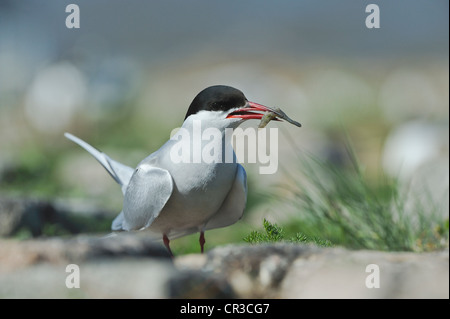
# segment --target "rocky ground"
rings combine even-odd
[[[202,255],[198,254],[184,255],[171,258],[162,244],[140,233],[103,237],[99,235],[85,234],[96,230],[89,228],[103,223],[109,227],[111,217],[95,208],[64,203],[0,197],[0,298],[449,298],[449,249],[431,253],[382,252],[374,251],[353,251],[340,248],[319,248],[314,246],[283,243],[264,245],[232,245],[215,248]],[[79,288],[67,288],[75,285],[77,273],[79,280]],[[377,283],[377,274],[379,279],[379,288],[367,288]],[[44,239],[42,235],[48,236],[53,231],[55,236]],[[31,237],[27,240],[11,239]]]
[[[449,250],[430,253],[406,253],[367,251],[351,251],[339,248],[318,248],[313,246],[292,244],[250,245],[231,245],[212,249],[203,255],[195,254],[170,258],[161,243],[151,241],[148,237],[132,234],[111,237],[81,236],[65,239],[61,238],[37,239],[21,241],[6,239],[0,240],[0,298],[449,298]],[[65,268],[71,264],[77,264],[79,271],[79,288],[67,288],[66,283],[73,284],[76,271]],[[376,271],[366,266],[374,264],[378,266],[379,288],[367,288],[376,282]]]

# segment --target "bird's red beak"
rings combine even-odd
[[[274,110],[273,109],[257,103],[248,101],[248,103],[243,107],[231,113],[226,117],[229,118],[240,118],[245,120],[252,119],[260,119],[263,117],[265,112],[271,112]],[[263,112],[261,113],[254,113],[256,112]],[[279,119],[274,119],[277,120]]]

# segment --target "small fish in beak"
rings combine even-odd
[[[258,127],[259,128],[263,128],[272,120],[277,120],[282,119],[298,127],[302,127],[300,123],[291,119],[279,108],[274,108],[264,114]]]
[[[277,115],[275,113],[268,111],[270,112],[265,113],[261,119],[260,124],[259,123],[258,128],[264,128],[271,120],[275,120],[277,119]],[[279,108],[278,109],[279,111]]]

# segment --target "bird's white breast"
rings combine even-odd
[[[170,140],[156,152],[143,161],[157,167],[165,169],[170,173],[174,182],[174,187],[172,195],[160,214],[150,227],[151,230],[155,230],[166,233],[170,233],[170,230],[177,232],[199,226],[204,224],[218,211],[232,186],[236,175],[237,168],[237,164],[235,160],[231,163],[224,163],[224,156],[218,156],[221,160],[211,163],[207,163],[202,159],[200,163],[193,163],[191,155],[191,161],[187,163],[183,162],[176,163],[171,156],[171,148],[175,146],[178,140]],[[219,143],[215,149],[221,151],[222,155],[227,151],[232,152],[234,160],[235,159],[234,152],[230,143],[225,140],[225,136],[223,133],[220,139],[196,141],[195,142],[200,143],[202,149],[207,145],[212,146],[211,143]],[[192,133],[190,141],[185,140],[185,142],[194,143],[194,135]],[[184,125],[188,130],[193,127],[188,125]],[[204,129],[209,128],[205,124]]]

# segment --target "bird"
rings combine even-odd
[[[278,121],[285,120],[300,127],[300,123],[292,120],[279,108],[271,108],[248,100],[241,90],[225,85],[215,85],[206,88],[196,95],[189,107],[180,130],[193,133],[201,123],[201,133],[214,129],[218,136],[216,139],[193,141],[195,134],[190,134],[188,139],[171,138],[156,151],[145,158],[134,168],[120,163],[81,139],[69,133],[64,133],[65,137],[82,147],[100,163],[120,186],[124,197],[122,210],[112,222],[111,228],[112,232],[131,231],[148,231],[161,239],[169,254],[173,256],[169,243],[172,239],[199,232],[200,252],[204,252],[206,230],[225,227],[234,224],[243,216],[247,200],[247,174],[242,165],[238,163],[231,141],[231,135],[226,133],[227,129],[234,129],[245,121],[252,119],[259,119],[263,122],[263,116],[269,112],[275,116],[270,118]],[[173,155],[177,153],[174,149],[187,151],[190,158],[207,144],[219,152],[217,161],[174,161]],[[225,154],[232,154],[231,160],[224,161]]]

